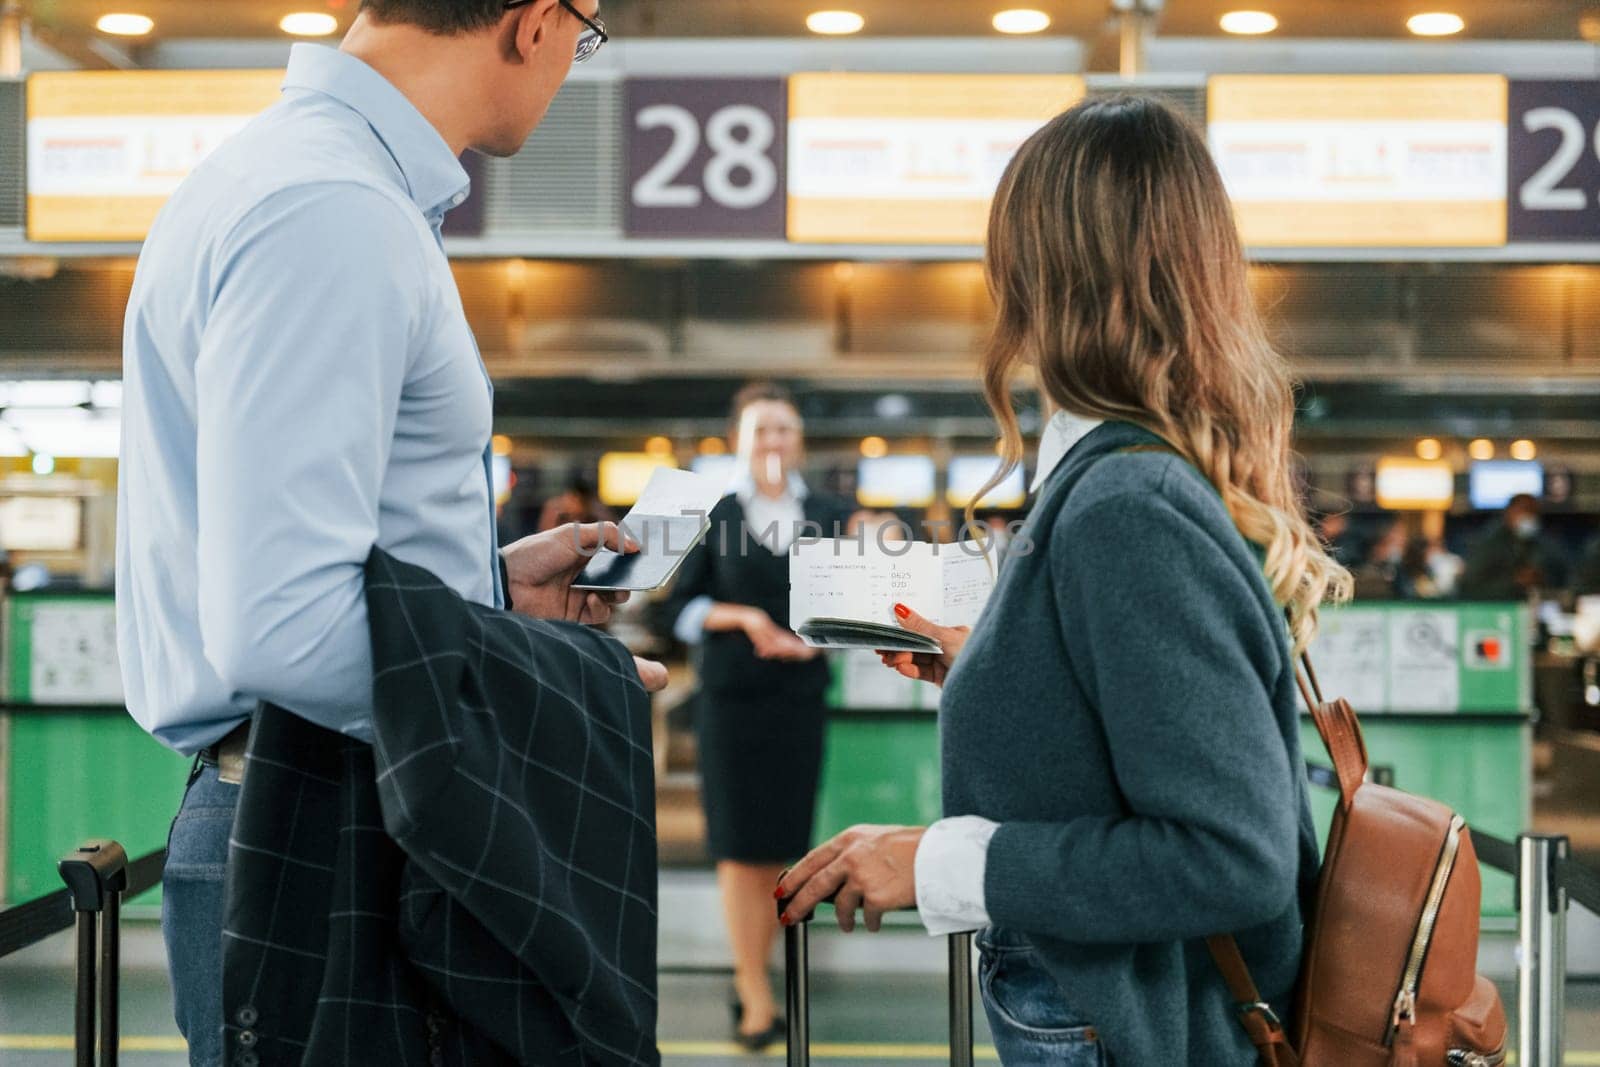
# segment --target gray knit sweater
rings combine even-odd
[[[1074,1012],[1096,1027],[1117,1066],[1251,1064],[1255,1058],[1202,938],[1235,933],[1260,989],[1282,1013],[1288,1006],[1302,948],[1302,915],[1315,879],[1318,855],[1299,746],[1295,688],[1285,625],[1250,546],[1238,533],[1214,489],[1194,468],[1173,454],[1120,450],[1159,441],[1128,423],[1108,423],[1085,437],[1050,476],[1023,531],[1033,551],[1020,544],[1007,556],[996,591],[946,682],[940,710],[945,814],[976,814],[1002,823],[989,845],[984,898],[993,923],[1034,942]]]

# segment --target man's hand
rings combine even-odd
[[[634,661],[635,667],[647,693],[654,693],[659,692],[666,688],[669,680],[668,669],[659,662],[635,656]]]
[[[598,624],[609,621],[612,606],[627,601],[627,592],[605,593],[571,589],[572,582],[601,547],[626,554],[639,551],[638,543],[624,538],[616,524],[609,522],[581,524],[569,523],[546,532],[527,536],[502,550],[509,582],[508,597],[512,610],[532,617]]]
[[[848,933],[854,928],[856,908],[861,908],[867,929],[878,932],[884,913],[913,906],[916,902],[915,855],[926,828],[862,825],[850,828],[811,852],[781,878],[775,893],[779,900],[790,899],[782,918],[786,926],[803,920],[820,903],[833,897],[839,928]]]

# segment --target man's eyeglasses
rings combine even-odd
[[[571,0],[559,0],[560,6],[565,9],[582,22],[585,28],[577,40],[574,62],[581,63],[591,58],[608,39],[602,20],[597,17],[592,19],[586,16],[575,7]],[[503,5],[503,10],[511,10],[536,0],[507,0]]]

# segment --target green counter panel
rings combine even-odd
[[[939,818],[941,810],[940,777],[937,722],[933,715],[903,712],[883,714],[834,714],[829,720],[815,830],[819,843],[850,826],[860,823],[924,825]]]
[[[1373,714],[1362,719],[1372,765],[1392,769],[1396,787],[1432,797],[1457,810],[1472,826],[1511,840],[1527,825],[1530,801],[1528,771],[1530,760],[1528,724],[1511,720],[1474,721],[1467,716],[1393,719]],[[937,724],[934,716],[912,712],[868,714],[837,712],[830,718],[816,822],[816,840],[820,843],[845,828],[858,823],[925,825],[941,816]],[[1483,872],[1483,910],[1486,917],[1514,915],[1514,887],[1510,877],[1486,868]],[[1335,801],[1333,792],[1313,787],[1311,797],[1320,840],[1325,840]],[[1326,765],[1329,759],[1308,718],[1302,724],[1302,744],[1307,760]]]
[[[1361,720],[1371,766],[1391,768],[1396,788],[1436,799],[1454,809],[1473,827],[1511,841],[1528,826],[1531,812],[1529,773],[1531,762],[1529,731],[1527,723],[1503,720],[1474,722],[1465,716],[1426,720],[1394,720],[1371,714]],[[1483,867],[1483,915],[1503,918],[1515,914],[1515,888],[1511,876]],[[1312,805],[1320,840],[1325,840],[1337,796],[1329,790],[1312,788]],[[1309,718],[1303,718],[1301,732],[1304,755],[1311,762],[1329,766],[1329,757]]]
[[[55,867],[58,858],[86,837],[109,837],[120,841],[132,859],[165,845],[168,828],[182,797],[190,761],[154,741],[124,711],[82,712],[39,710],[9,714],[9,736],[4,755],[9,800],[6,830],[6,904],[15,904],[63,888]]]

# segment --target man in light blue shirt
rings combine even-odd
[[[592,526],[524,539],[497,556],[489,457],[492,393],[440,241],[443,215],[467,197],[469,179],[456,158],[470,146],[499,156],[516,152],[541,118],[575,58],[587,58],[605,39],[593,0],[365,0],[340,50],[299,44],[292,54],[281,101],[205,160],[165,206],[144,245],[127,314],[117,582],[120,646],[130,711],[147,730],[179,752],[201,753],[170,842],[163,911],[178,1019],[196,1064],[221,1062],[221,876],[237,788],[215,765],[242,747],[242,726],[260,702],[272,702],[333,730],[369,737],[373,675],[361,569],[373,544],[428,570],[471,601],[551,617],[603,622],[612,602],[569,589],[588,549],[616,540],[615,528]],[[646,684],[659,689],[665,670],[640,663]]]

